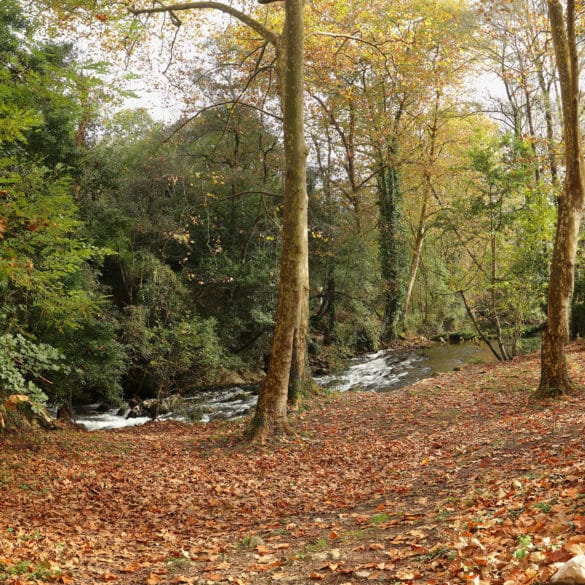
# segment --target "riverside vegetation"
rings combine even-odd
[[[283,229],[282,150],[278,105],[262,97],[270,90],[268,65],[251,76],[245,56],[254,53],[244,29],[236,23],[206,45],[210,69],[196,79],[174,79],[185,92],[201,96],[202,102],[173,124],[156,123],[146,111],[120,108],[128,96],[109,63],[80,57],[71,18],[85,18],[97,50],[103,39],[114,62],[116,55],[114,17],[139,25],[134,17],[80,10],[67,15],[67,3],[46,8],[44,20],[26,17],[19,0],[9,0],[0,7],[1,110],[0,139],[0,372],[2,405],[10,394],[65,410],[78,402],[120,403],[136,398],[160,398],[238,379],[257,381],[274,329]],[[434,5],[413,0],[399,15],[390,4],[366,13],[357,5],[340,12],[326,4],[308,11],[305,28],[321,30],[324,22],[336,23],[330,37],[308,34],[307,58],[312,58],[307,80],[305,129],[310,149],[307,178],[310,281],[307,312],[309,353],[325,368],[348,356],[386,347],[397,338],[457,334],[485,337],[501,360],[521,353],[524,334],[544,324],[561,161],[552,145],[562,137],[535,122],[557,113],[544,95],[525,94],[525,102],[496,100],[505,119],[513,121],[511,133],[484,114],[461,84],[473,62],[497,73],[491,49],[478,54],[478,36],[500,50],[521,14],[495,5],[489,15],[466,2]],[[583,330],[581,256],[577,258],[572,333]],[[544,52],[526,74],[553,84],[552,54]],[[341,39],[349,22],[360,22],[373,38],[358,47]],[[545,17],[528,1],[521,5],[535,27]],[[70,42],[50,39],[56,22]],[[392,54],[392,75],[387,78],[387,50]],[[10,411],[1,406],[4,424],[11,425]],[[361,86],[350,76],[364,67]],[[246,89],[246,99],[225,102]]]

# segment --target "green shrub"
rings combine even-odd
[[[69,374],[71,369],[65,362],[65,357],[55,348],[47,344],[30,341],[19,334],[5,334],[0,337],[0,397],[5,398],[10,395],[19,394],[28,396],[32,403],[42,405],[46,403],[49,397],[46,392],[50,393],[50,382],[45,376],[51,373]]]
[[[52,403],[56,405],[99,400],[118,407],[123,401],[123,394],[121,380],[126,370],[127,362],[124,345],[117,338],[119,325],[108,312],[104,312],[101,319],[87,318],[76,331],[65,331],[55,340],[73,368],[66,376],[60,374],[50,397]]]
[[[215,382],[222,366],[225,366],[225,353],[218,339],[215,320],[198,318],[187,314],[182,319],[164,324],[160,323],[150,326],[148,322],[149,310],[146,306],[140,305],[127,308],[128,317],[123,330],[123,334],[133,378],[149,381],[150,387],[142,390],[151,393],[164,394],[170,391],[180,391],[192,386],[208,384]]]

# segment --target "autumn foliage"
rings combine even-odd
[[[31,433],[0,438],[0,581],[7,583],[244,583],[360,583],[384,578],[407,583],[475,583],[526,584],[546,581],[558,563],[580,552],[585,539],[585,516],[582,505],[583,397],[543,404],[529,400],[538,378],[538,357],[534,355],[504,365],[472,366],[461,372],[442,375],[393,393],[351,393],[323,396],[295,416],[297,437],[277,443],[251,446],[240,441],[245,422],[218,422],[205,425],[162,421],[127,430],[89,433],[76,430]],[[583,383],[585,362],[584,345],[571,346],[569,361],[573,377]]]

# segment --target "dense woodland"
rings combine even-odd
[[[274,46],[240,19],[221,12],[212,35],[203,34],[198,11],[133,16],[122,4],[100,9],[4,0],[0,6],[0,369],[1,423],[10,417],[9,399],[57,406],[97,400],[116,405],[131,398],[193,392],[202,387],[258,375],[271,344],[281,266],[285,145]],[[565,178],[561,100],[545,1],[475,2],[462,0],[355,2],[318,0],[305,5],[304,133],[308,148],[307,167],[309,262],[308,353],[320,367],[334,368],[347,356],[433,336],[485,338],[502,361],[522,353],[526,339],[544,326],[557,209]],[[177,117],[173,123],[156,122],[156,112],[125,107],[129,96],[119,68],[124,59],[148,76],[147,52],[164,53]],[[578,252],[573,306],[572,335],[585,329],[585,281]],[[281,30],[284,16],[281,4],[241,6],[268,30]]]

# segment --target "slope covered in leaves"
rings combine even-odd
[[[245,423],[184,424],[165,422],[119,431],[89,433],[64,431],[0,437],[0,583],[218,583],[357,583],[361,582],[450,583],[460,582],[522,584],[547,581],[558,563],[580,552],[585,539],[584,450],[582,436],[585,419],[583,395],[548,404],[530,402],[530,393],[537,383],[538,357],[530,356],[508,364],[470,367],[461,372],[440,376],[390,394],[354,393],[319,397],[294,417],[298,436],[274,445],[245,445],[240,439]],[[569,355],[574,379],[584,382],[585,346],[576,344]]]

